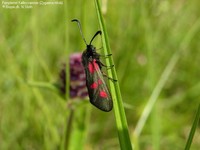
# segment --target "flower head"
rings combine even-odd
[[[87,96],[88,94],[86,86],[86,81],[85,83],[86,78],[84,68],[81,61],[83,60],[81,58],[82,54],[80,53],[75,53],[70,56],[70,97],[74,98],[75,97],[79,97],[83,98]]]
[[[84,68],[81,61],[82,60],[81,58],[82,54],[80,53],[74,53],[70,55],[70,60],[69,64],[70,68],[70,98],[78,98],[76,97],[82,98],[86,97],[88,94],[86,86],[86,81],[85,83],[86,78]],[[59,74],[59,77],[58,86],[61,93],[64,94],[66,93],[66,64],[63,64],[61,70]]]

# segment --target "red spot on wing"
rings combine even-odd
[[[98,82],[99,85],[103,83],[101,79],[99,79]]]
[[[92,89],[96,89],[98,86],[99,85],[95,82],[91,84],[90,87]]]
[[[99,97],[106,98],[107,98],[108,95],[107,94],[105,91],[100,91],[99,95],[101,96]]]
[[[90,62],[89,61],[88,68],[90,73],[94,73],[95,70],[93,64]]]
[[[95,58],[92,62],[89,62],[88,67],[90,73],[94,73],[95,71],[99,69],[98,63],[97,65]]]

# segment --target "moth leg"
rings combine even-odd
[[[108,68],[106,69],[110,69],[114,67],[114,65],[110,66],[107,66],[100,61],[97,61],[98,64],[102,67],[102,66]]]
[[[107,66],[100,62],[103,67],[106,67],[106,69],[110,69],[114,67],[114,65],[108,66]]]
[[[107,54],[109,55],[100,55],[100,57],[105,58],[110,58],[108,57],[112,56],[112,54]]]
[[[114,82],[118,81],[117,80],[110,77],[106,74],[103,72],[102,71],[103,76]]]
[[[105,66],[107,70],[111,69],[115,66],[113,65],[109,66]]]
[[[99,47],[101,48],[96,49],[96,51],[103,49],[103,47]]]

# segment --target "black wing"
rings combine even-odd
[[[89,64],[85,67],[86,77],[86,83],[88,90],[90,101],[93,105],[102,110],[107,112],[112,110],[113,104],[111,96],[106,84],[104,80],[103,75],[100,69],[98,64],[97,64],[95,59],[92,60],[92,61],[88,63]]]

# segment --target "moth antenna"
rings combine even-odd
[[[81,24],[79,20],[78,19],[74,19],[70,21],[75,22],[77,22],[79,28],[82,38],[84,41],[86,45],[88,45],[83,34]]]
[[[89,44],[90,46],[95,37],[99,34],[101,35],[103,33],[100,31],[101,30],[97,31],[91,40]]]

